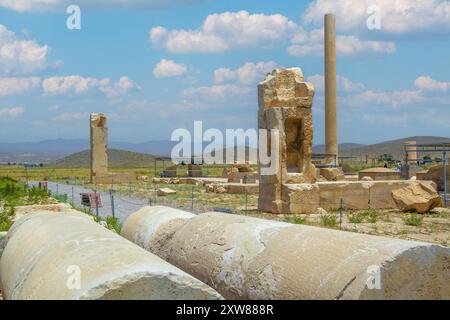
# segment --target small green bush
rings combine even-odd
[[[337,216],[334,215],[324,214],[320,216],[320,218],[322,225],[332,227],[336,226],[338,224],[338,220]]]
[[[413,214],[409,214],[403,218],[404,223],[409,226],[417,226],[415,227],[421,226],[423,221],[423,217],[416,213],[411,213]]]

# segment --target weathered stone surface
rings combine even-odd
[[[399,180],[401,179],[400,172],[387,168],[370,168],[368,169],[362,170],[358,172],[359,180],[362,180],[363,177],[369,177],[376,181],[395,180]]]
[[[437,214],[450,214],[450,208],[437,207],[430,210],[430,213]]]
[[[260,129],[275,130],[279,130],[279,138],[277,142],[280,148],[278,162],[272,175],[260,175],[259,209],[281,214],[282,190],[284,184],[295,183],[314,183],[316,179],[316,170],[311,161],[312,155],[312,147],[313,131],[311,107],[314,94],[313,84],[305,82],[300,68],[292,68],[290,69],[275,69],[272,73],[268,74],[265,80],[258,85],[259,105],[258,123]]]
[[[404,180],[391,181],[353,181],[331,182],[320,182],[313,184],[296,184],[286,185],[283,191],[283,213],[290,214],[313,213],[320,207],[327,210],[339,208],[341,199],[343,199],[343,205],[345,209],[387,209],[398,208],[391,195],[392,191],[398,189],[417,183],[412,181]],[[435,184],[432,182],[422,182],[431,188],[435,190]]]
[[[433,208],[442,206],[442,200],[440,196],[436,191],[437,190],[433,188],[428,184],[418,182],[420,183],[413,183],[406,187],[392,191],[392,197],[395,202],[400,210],[408,212],[408,211],[412,211],[420,213],[424,213],[428,212]]]
[[[66,212],[78,213],[78,211],[74,210],[69,204],[63,203],[59,203],[55,204],[38,205],[24,206],[19,206],[15,207],[15,212],[14,221],[18,220],[24,216],[35,212],[45,211],[49,212],[53,212],[57,213]]]
[[[96,176],[106,176],[108,173],[108,159],[107,155],[108,133],[108,129],[106,126],[106,116],[102,113],[91,113],[90,118],[90,139],[91,151],[90,156],[91,162],[90,173],[91,183],[96,184]]]
[[[417,173],[417,178],[420,180],[428,180],[433,181],[437,184],[439,192],[444,190],[444,169],[443,164],[439,164],[441,165],[436,165],[430,168],[427,172]],[[450,165],[447,165],[447,187],[449,191],[450,189]]]
[[[2,255],[5,245],[6,247],[6,238],[7,232],[0,232],[0,260]]]
[[[7,235],[7,244],[0,262],[1,290],[5,299],[59,299],[63,300],[90,299],[217,299],[221,296],[205,284],[107,229],[92,221],[87,215],[71,213],[57,214],[49,212],[40,212],[27,215],[15,223]],[[70,277],[80,271],[80,289],[74,288]]]
[[[165,216],[156,210],[139,215],[137,219],[131,217],[137,235],[145,234],[145,241],[140,241],[141,237],[137,237],[140,244],[153,243],[147,248],[182,269],[212,286],[226,298],[234,299],[450,299],[450,249],[437,245],[367,235],[284,223],[241,216],[215,213],[207,213],[192,217],[190,213],[181,214],[177,211],[174,215],[174,220],[184,220],[175,228],[166,228],[167,223],[153,223]],[[370,268],[377,268],[381,277],[381,290],[370,290],[367,286]],[[146,225],[150,225],[151,231],[142,233]],[[153,219],[145,215],[157,215]],[[134,241],[132,237],[125,235],[129,240]],[[154,224],[162,226],[154,228]]]
[[[343,172],[340,169],[336,168],[321,168],[320,171],[320,175],[326,179],[328,181],[341,181],[345,180],[345,176]]]
[[[189,164],[188,167],[188,176],[191,177],[202,177],[202,167],[201,165],[193,164]]]
[[[370,177],[366,176],[365,176],[360,179],[358,180],[363,181],[374,181],[374,179]]]
[[[176,191],[172,189],[168,188],[159,188],[157,191],[157,195],[160,196],[166,196],[176,194]]]

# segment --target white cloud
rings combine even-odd
[[[128,94],[129,92],[141,89],[137,83],[130,79],[126,76],[123,76],[115,83],[110,86],[101,86],[99,90],[105,94],[110,98],[112,98]]]
[[[352,35],[336,35],[336,51],[338,55],[346,56],[350,56],[358,54],[388,54],[396,52],[396,46],[394,42],[388,41],[372,41],[364,40]],[[324,52],[324,31],[322,27],[321,29],[315,29],[309,32],[302,30],[298,33],[295,36],[292,40],[292,45],[287,50],[288,53],[293,56],[305,56],[310,55],[323,56]]]
[[[381,28],[380,32],[388,34],[405,34],[431,32],[444,34],[449,32],[450,28],[450,21],[449,16],[450,10],[449,5],[446,0],[360,0],[356,1],[352,0],[316,0],[310,3],[303,18],[304,24],[323,25],[324,14],[329,13],[335,13],[338,22],[337,27],[339,31],[349,31],[361,33],[368,33],[368,29],[366,23],[368,17],[367,8],[374,5],[379,7],[381,11]]]
[[[180,76],[186,73],[187,71],[187,67],[183,64],[178,64],[171,60],[162,59],[156,66],[153,71],[154,76],[157,78],[173,77]]]
[[[42,86],[44,93],[52,94],[75,93],[77,94],[86,92],[94,88],[99,87],[106,86],[110,84],[110,79],[106,78],[101,79],[91,78],[89,77],[87,78],[76,75],[71,76],[51,77],[44,80]]]
[[[255,90],[254,88],[244,86],[240,86],[231,84],[224,85],[216,85],[208,87],[202,87],[186,89],[182,92],[183,97],[190,99],[198,100],[215,101],[223,101],[242,100],[251,97]]]
[[[202,26],[195,30],[168,30],[160,26],[151,29],[149,39],[153,46],[165,48],[170,52],[175,53],[191,53],[195,52],[212,53],[223,52],[236,47],[248,47],[255,46],[264,47],[271,46],[283,40],[290,39],[298,28],[296,24],[283,15],[277,14],[272,15],[256,14],[250,14],[246,11],[228,12],[208,15]]]
[[[419,89],[425,91],[438,91],[445,92],[449,90],[450,90],[450,82],[442,82],[435,80],[428,76],[419,76],[415,81],[415,86]]]
[[[130,9],[156,9],[173,5],[190,4],[202,2],[201,0],[135,0],[131,1],[121,0],[79,0],[75,3],[83,8],[96,8],[103,9],[107,8]],[[0,7],[8,8],[9,9],[20,12],[39,11],[47,11],[64,10],[68,5],[74,4],[74,0],[0,0]]]
[[[6,108],[0,109],[0,118],[13,118],[17,117],[21,115],[25,112],[25,109],[22,107],[15,107],[11,108]]]
[[[47,67],[47,55],[49,54],[50,48],[46,45],[40,45],[33,40],[21,40],[16,37],[15,33],[9,30],[3,25],[0,24],[0,72],[7,74],[15,74],[30,73],[41,70]]]
[[[406,90],[400,91],[390,91],[386,92],[370,90],[368,90],[358,94],[354,94],[343,97],[341,101],[345,105],[353,107],[364,107],[381,106],[392,107],[396,108],[404,106],[411,105],[427,101],[427,98],[422,95],[420,91],[410,91]]]
[[[343,92],[347,93],[364,91],[363,90],[366,88],[364,84],[357,82],[353,82],[347,78],[339,75],[337,75],[337,81],[338,93]],[[316,91],[317,92],[324,92],[325,87],[324,80],[325,80],[323,75],[313,75],[308,77],[307,76],[307,81],[312,82]]]
[[[53,121],[60,122],[76,121],[85,120],[89,119],[89,114],[87,113],[62,113],[52,118]]]
[[[39,86],[41,81],[40,77],[20,78],[11,77],[9,78],[0,78],[0,97],[4,96],[20,94],[23,94]]]
[[[112,84],[110,78],[104,78],[100,79],[88,77],[83,77],[76,75],[71,76],[51,77],[43,80],[42,85],[43,92],[49,94],[83,94],[96,89],[111,98],[126,94],[131,91],[140,88],[137,84],[126,76],[122,77],[116,82]]]
[[[277,65],[274,61],[268,61],[270,62],[247,63],[237,69],[233,70],[226,68],[222,68],[215,70],[215,83],[224,83],[237,81],[243,84],[247,85],[254,84],[258,82],[263,80],[265,75],[269,72],[273,70]]]

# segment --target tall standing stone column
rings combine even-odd
[[[335,16],[332,14],[327,14],[324,19],[325,29],[325,90],[325,152],[328,156],[327,159],[327,163],[337,163],[338,153],[338,136],[337,115],[336,92],[336,48],[335,25]]]
[[[91,149],[90,158],[91,162],[90,165],[90,173],[91,183],[96,184],[96,177],[103,177],[108,175],[108,159],[107,155],[108,133],[108,129],[106,126],[106,116],[102,113],[91,113],[90,118],[90,145]]]

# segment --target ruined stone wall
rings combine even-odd
[[[258,121],[259,128],[270,131],[275,129],[279,130],[279,164],[272,175],[260,175],[260,185],[259,208],[262,210],[281,214],[285,205],[283,202],[282,185],[286,183],[313,183],[317,180],[315,166],[311,163],[313,131],[311,106],[314,94],[313,84],[305,82],[300,68],[292,68],[290,69],[275,69],[272,73],[268,74],[265,80],[258,85],[259,106]]]

